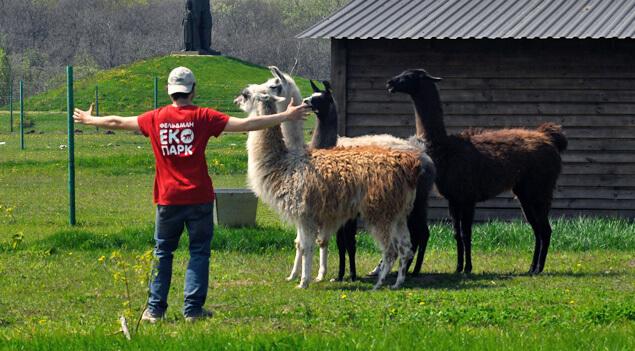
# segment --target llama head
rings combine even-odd
[[[241,92],[233,101],[241,110],[249,114],[256,112],[257,104],[256,96],[262,94],[266,94],[266,91],[262,89],[259,85],[251,84],[244,88]]]
[[[259,86],[268,94],[272,96],[282,97],[285,98],[278,103],[278,112],[283,112],[287,107],[292,98],[294,101],[294,105],[299,105],[302,99],[300,91],[297,85],[291,76],[282,72],[277,66],[270,66],[269,68],[273,76],[274,77]]]
[[[441,80],[441,78],[432,76],[423,69],[409,69],[394,77],[386,83],[386,87],[390,93],[401,92],[401,93],[412,94],[432,87],[436,89],[435,83]]]
[[[331,108],[335,106],[335,102],[332,93],[330,84],[327,80],[322,82],[325,88],[324,90],[319,89],[314,81],[310,80],[311,86],[314,92],[311,96],[303,100],[304,103],[311,107],[316,114],[319,120],[323,122],[328,122],[337,123],[337,114],[330,114]]]
[[[277,109],[276,104],[286,101],[285,97],[281,97],[270,94],[261,85],[251,84],[242,90],[240,95],[239,95],[234,99],[234,103],[243,111],[252,114],[259,111],[258,110],[261,104],[273,104],[273,110],[266,114],[273,114],[277,113]]]

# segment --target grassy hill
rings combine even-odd
[[[159,105],[170,103],[165,90],[167,76],[172,69],[178,66],[185,66],[192,69],[198,80],[196,104],[216,108],[225,112],[238,112],[232,102],[234,98],[246,84],[262,82],[271,77],[269,69],[232,58],[216,56],[166,56],[141,61],[109,70],[103,71],[75,82],[75,102],[78,107],[87,106],[94,101],[95,87],[99,85],[100,105],[100,114],[127,113],[133,115],[153,108],[153,80],[155,76],[159,78]],[[65,85],[28,99],[25,108],[29,111],[66,111],[66,87]],[[310,90],[308,80],[297,77],[297,83],[306,95]]]

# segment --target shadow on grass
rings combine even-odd
[[[564,272],[555,272],[543,273],[539,275],[533,275],[526,273],[518,273],[514,272],[504,273],[495,273],[487,272],[468,274],[446,273],[426,273],[415,275],[408,275],[402,287],[405,289],[414,289],[418,288],[425,289],[459,290],[476,289],[488,289],[506,287],[505,282],[522,277],[531,277],[538,279],[552,277],[587,278],[592,277],[614,277],[625,275],[619,272],[576,272],[566,271]],[[373,276],[363,276],[358,278],[356,282],[344,281],[325,288],[328,290],[359,291],[364,291],[371,290],[378,279]],[[387,288],[395,282],[397,276],[397,272],[392,272],[387,277],[383,288]]]
[[[601,277],[613,277],[624,276],[625,274],[621,272],[615,272],[611,271],[607,272],[605,271],[599,272],[580,272],[565,271],[561,272],[544,272],[535,277],[563,277],[578,278]]]
[[[446,273],[431,273],[419,274],[415,276],[409,275],[404,283],[404,287],[409,288],[416,288],[454,290],[475,289],[473,288],[483,289],[487,289],[504,287],[504,282],[514,279],[514,275],[507,273],[486,273],[468,274]],[[496,282],[495,286],[492,282]]]
[[[401,288],[408,289],[418,288],[431,289],[458,290],[470,289],[499,288],[505,285],[500,283],[514,278],[513,274],[484,273],[467,275],[451,273],[426,273],[413,276],[409,274]],[[355,290],[360,291],[371,290],[378,279],[373,276],[362,276],[353,284],[345,282],[327,287],[330,290]],[[383,288],[389,288],[395,281],[397,276],[396,272],[393,272],[386,277],[385,283]],[[368,284],[368,285],[361,286],[357,283]],[[495,281],[495,285],[490,282]]]

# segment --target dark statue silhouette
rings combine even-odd
[[[209,0],[186,0],[185,5],[185,14],[183,19],[185,51],[197,51],[203,54],[217,54],[219,53],[211,49],[212,17]]]

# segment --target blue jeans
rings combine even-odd
[[[173,252],[177,249],[180,237],[185,226],[188,231],[190,257],[185,277],[184,298],[184,308],[183,312],[185,316],[193,316],[200,314],[206,299],[209,280],[209,262],[213,232],[212,203],[197,205],[191,205],[157,206],[156,217],[155,239],[156,243],[155,254],[158,260],[156,275],[150,285],[150,293],[148,301],[148,309],[154,314],[163,315],[168,307],[167,303],[172,274]]]

